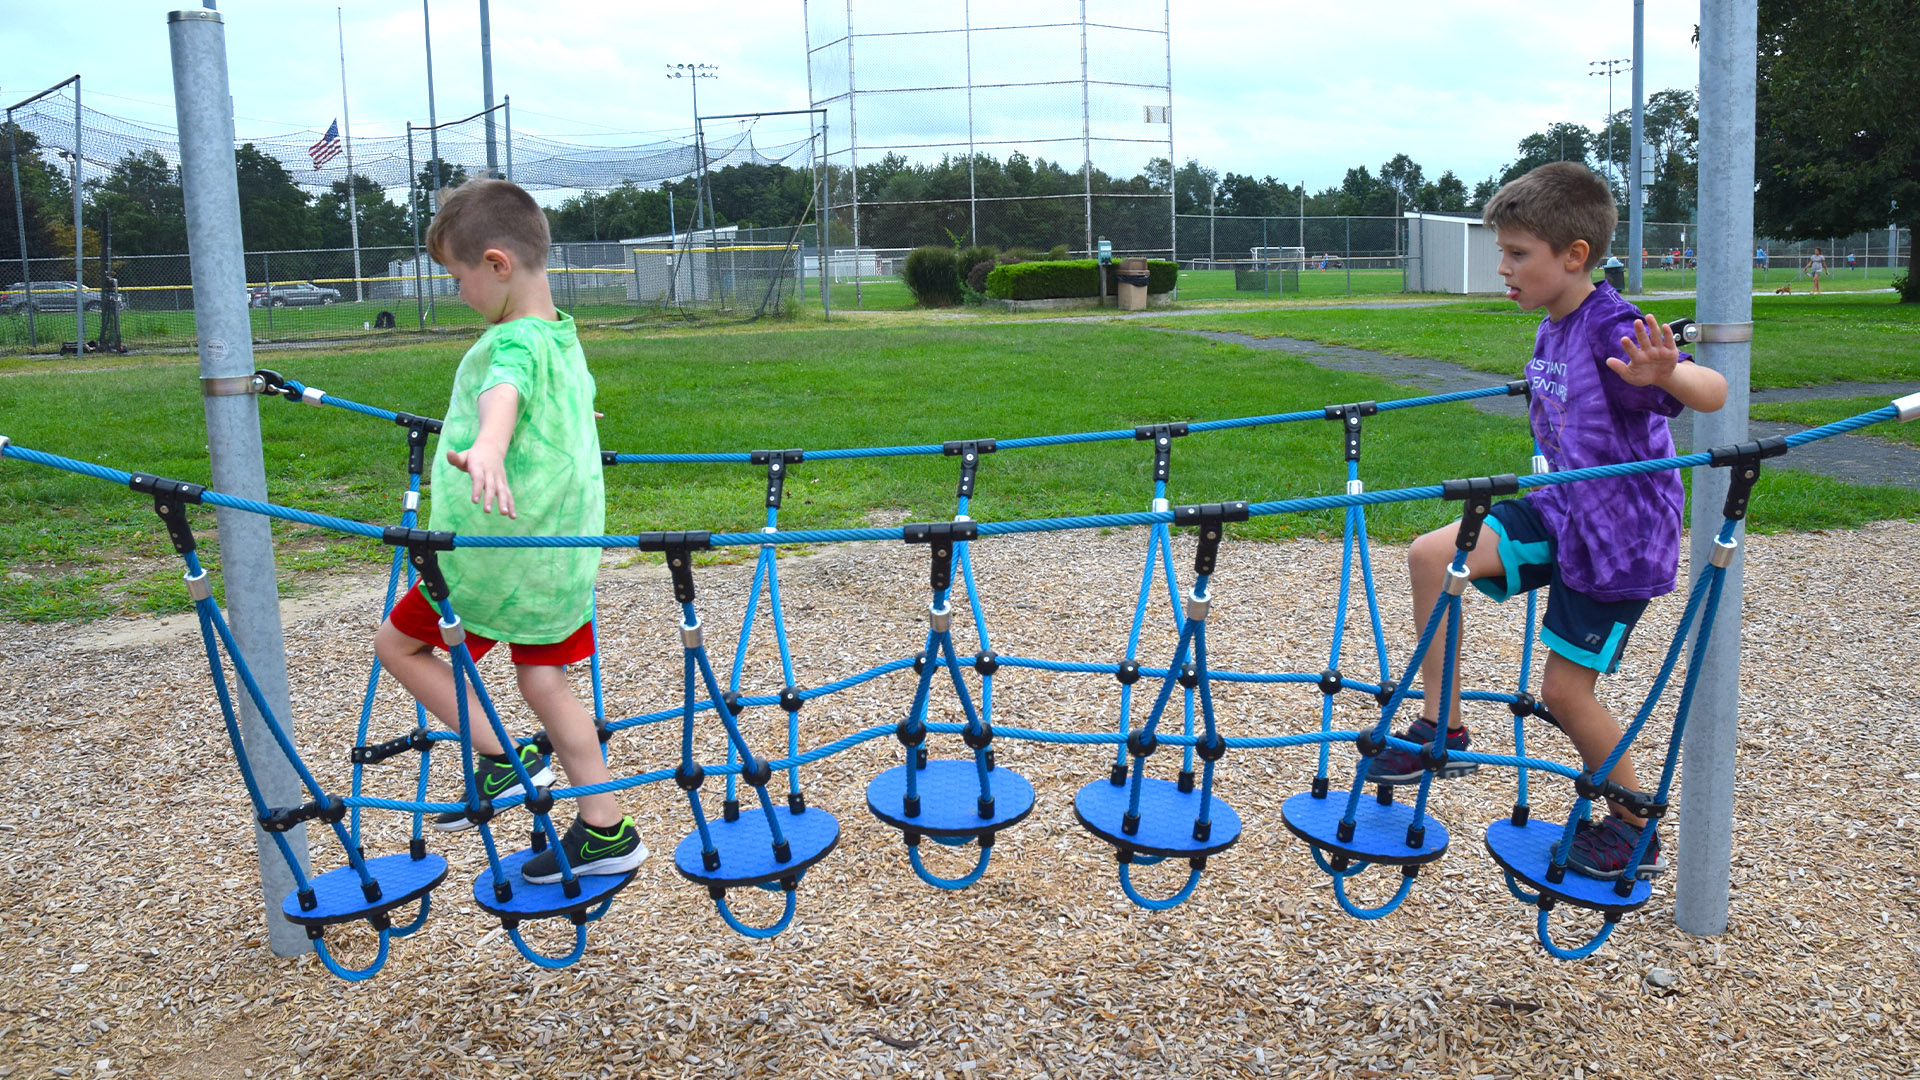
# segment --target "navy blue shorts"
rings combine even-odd
[[[1555,653],[1582,666],[1610,675],[1616,670],[1631,632],[1650,601],[1643,599],[1604,602],[1566,586],[1561,577],[1556,555],[1556,542],[1529,501],[1523,497],[1496,502],[1485,523],[1498,538],[1498,551],[1506,576],[1473,580],[1474,588],[1498,601],[1545,586],[1549,587],[1546,611],[1539,634],[1539,641]]]

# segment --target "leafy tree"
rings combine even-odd
[[[437,176],[439,189],[443,190],[459,186],[467,181],[468,175],[464,165],[449,163],[442,159],[429,159],[416,177],[412,200],[422,240],[437,208],[433,202]]]
[[[17,260],[21,257],[17,215],[12,182],[12,155],[7,136],[12,135],[12,145],[19,152],[19,168],[26,229],[26,244],[28,257],[47,257],[58,254],[51,225],[62,204],[52,199],[50,169],[40,155],[38,138],[35,133],[0,120],[0,195],[0,260]],[[0,269],[9,282],[19,272],[16,264],[11,271]]]
[[[187,251],[183,194],[177,172],[158,151],[148,150],[136,153],[129,151],[104,178],[87,182],[93,208],[112,214],[113,244],[115,255],[176,254]],[[97,214],[90,214],[88,220],[99,221]]]
[[[1191,159],[1174,174],[1173,181],[1176,214],[1207,214],[1214,211],[1215,197],[1220,175],[1214,170],[1203,166],[1195,160]]]
[[[314,247],[316,231],[310,213],[309,196],[297,186],[283,164],[276,158],[259,150],[251,143],[245,143],[235,153],[243,239],[248,250],[296,250]]]
[[[1598,154],[1593,148],[1594,134],[1582,125],[1560,122],[1543,131],[1523,137],[1516,146],[1520,156],[1503,170],[1495,186],[1503,185],[1541,165],[1557,161],[1574,161],[1589,165]],[[1600,137],[1604,147],[1604,130]],[[1484,204],[1484,200],[1476,197],[1476,201]]]
[[[1414,203],[1422,209],[1430,212],[1451,213],[1464,212],[1468,207],[1468,194],[1464,184],[1451,170],[1443,173],[1437,181],[1422,184]]]
[[[1765,234],[1812,238],[1870,229],[1891,222],[1910,227],[1920,223],[1920,9],[1910,0],[1759,0],[1758,110],[1756,224]]]
[[[383,188],[365,175],[355,174],[351,178],[353,185],[353,204],[358,216],[360,245],[364,248],[406,246],[411,244],[411,232],[404,207],[389,200]],[[314,199],[312,208],[317,244],[324,248],[344,248],[352,245],[352,231],[348,213],[348,180],[333,181],[330,190]]]

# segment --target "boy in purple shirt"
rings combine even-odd
[[[1725,404],[1726,381],[1679,352],[1670,329],[1634,308],[1607,283],[1590,280],[1618,222],[1607,183],[1578,163],[1543,165],[1502,188],[1485,207],[1484,222],[1495,230],[1508,297],[1527,310],[1546,309],[1526,375],[1530,390],[1529,418],[1534,438],[1555,472],[1673,455],[1668,419],[1687,407],[1710,413]],[[1466,570],[1476,588],[1497,600],[1544,586],[1550,590],[1539,639],[1549,649],[1540,696],[1591,771],[1603,764],[1620,739],[1621,728],[1594,693],[1598,675],[1616,670],[1629,634],[1650,600],[1675,588],[1684,498],[1679,475],[1665,471],[1536,488],[1530,495],[1497,503],[1485,522],[1497,543],[1482,542],[1466,557]],[[1646,821],[1630,807],[1612,801],[1611,814],[1596,826],[1581,822],[1569,856],[1569,868],[1593,878],[1619,878]],[[1435,607],[1455,551],[1456,524],[1418,537],[1409,554],[1414,612],[1421,622]],[[1401,738],[1431,743],[1439,714],[1443,651],[1436,646],[1423,658],[1423,715]],[[1379,783],[1418,779],[1423,767],[1415,755],[1391,747],[1373,759],[1368,778]],[[1455,685],[1445,746],[1452,751],[1469,745]],[[1608,778],[1629,791],[1639,790],[1630,755],[1622,757]],[[1656,834],[1638,873],[1647,878],[1665,870]],[[1462,776],[1476,766],[1456,761],[1442,768],[1441,776]]]

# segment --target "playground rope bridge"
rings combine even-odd
[[[675,869],[707,890],[724,922],[746,936],[771,938],[792,923],[802,878],[838,844],[839,820],[802,793],[802,767],[873,739],[896,738],[903,759],[867,785],[867,810],[900,833],[914,874],[938,889],[965,889],[987,873],[996,838],[1035,809],[1033,785],[995,758],[998,739],[1113,747],[1111,764],[1074,796],[1078,823],[1113,849],[1124,895],[1145,909],[1166,910],[1191,898],[1209,861],[1240,840],[1243,821],[1216,789],[1235,751],[1317,747],[1316,779],[1282,806],[1284,822],[1331,880],[1337,902],[1356,918],[1380,919],[1407,899],[1422,868],[1446,855],[1452,835],[1427,809],[1432,780],[1480,765],[1513,767],[1520,777],[1513,811],[1483,834],[1513,896],[1537,909],[1537,939],[1556,958],[1583,958],[1605,943],[1621,916],[1647,903],[1652,887],[1636,873],[1656,828],[1647,827],[1618,881],[1569,874],[1567,852],[1594,799],[1625,801],[1656,825],[1665,812],[1696,679],[1761,461],[1809,442],[1920,413],[1920,394],[1808,431],[1681,456],[1552,473],[1536,452],[1532,471],[1369,492],[1359,476],[1363,420],[1389,411],[1527,392],[1523,381],[1454,393],[1244,418],[1037,437],[868,448],[696,454],[603,454],[604,464],[741,463],[764,469],[765,528],[758,532],[677,531],[597,536],[467,537],[417,528],[426,443],[441,421],[353,402],[265,370],[252,377],[250,391],[387,420],[406,430],[409,480],[398,525],[381,526],[222,493],[197,484],[123,471],[14,445],[0,436],[0,457],[91,476],[148,495],[182,559],[228,735],[253,807],[296,882],[281,911],[306,929],[326,967],[344,979],[368,979],[384,965],[391,941],[421,929],[449,865],[425,847],[424,814],[458,812],[478,826],[489,864],[470,890],[532,963],[561,968],[584,955],[588,924],[602,917],[633,874],[579,876],[568,865],[550,814],[556,800],[671,781],[684,792],[693,827],[674,849]],[[1506,704],[1514,718],[1511,756],[1447,750],[1444,711],[1431,744],[1409,743],[1390,734],[1422,659],[1436,646],[1444,653],[1443,702],[1455,681],[1465,563],[1495,498],[1542,486],[1696,466],[1729,467],[1732,478],[1708,566],[1696,570],[1681,619],[1656,676],[1611,757],[1590,772],[1527,755],[1525,719],[1554,720],[1529,691],[1536,598],[1530,592],[1520,668],[1512,691],[1467,690],[1464,699]],[[664,554],[680,619],[684,689],[678,706],[611,722],[605,717],[598,650],[590,663],[600,742],[631,728],[680,719],[680,761],[596,786],[537,787],[519,753],[507,755],[525,794],[489,801],[473,783],[472,725],[484,722],[503,745],[514,745],[476,669],[438,564],[439,553],[464,547],[625,547]],[[298,754],[287,723],[270,708],[218,605],[187,517],[190,505],[213,505],[378,540],[395,547],[384,608],[418,579],[435,602],[453,661],[459,730],[435,731],[417,704],[411,731],[369,742],[379,663],[367,676],[347,794],[327,790]],[[1064,662],[995,652],[971,564],[970,545],[995,535],[1146,526],[1147,548],[1127,640],[1113,663]],[[1339,597],[1326,668],[1318,672],[1234,672],[1210,668],[1207,635],[1213,576],[1229,526],[1256,516],[1332,510],[1345,514]],[[928,551],[928,627],[916,650],[828,682],[804,687],[793,666],[775,556],[780,545],[899,541]],[[1339,422],[1348,481],[1342,495],[1174,506],[1166,497],[1175,440],[1192,434],[1314,419]],[[975,521],[967,513],[985,456],[1016,449],[1121,440],[1149,442],[1155,459],[1150,510],[1046,519]],[[891,528],[780,530],[786,476],[804,462],[918,455],[952,456],[960,466],[955,517]],[[1438,498],[1462,504],[1455,554],[1440,597],[1397,675],[1389,658],[1366,536],[1366,506]],[[1118,684],[1117,723],[1106,732],[1046,731],[993,724],[993,681],[1003,668],[1110,677]],[[725,546],[758,547],[758,559],[725,687],[711,662],[696,604],[693,552]],[[1281,736],[1235,737],[1220,730],[1211,690],[1216,682],[1307,685],[1321,693],[1320,730]],[[912,671],[915,686],[901,719],[807,749],[800,736],[806,704],[894,672]],[[1654,793],[1628,792],[1604,780],[1640,735],[1669,687],[1689,637],[1695,638]],[[235,694],[246,694],[309,798],[299,805],[269,805],[241,733]],[[765,593],[783,680],[775,692],[743,693],[744,660]],[[1371,679],[1342,672],[1356,552],[1374,652]],[[408,851],[369,857],[361,845],[361,814],[375,809],[413,816]],[[1577,798],[1563,824],[1531,820],[1527,778],[1533,770],[1572,780]],[[285,834],[307,821],[328,826],[344,864],[308,878]],[[1365,792],[1371,759],[1390,746],[1417,754],[1424,768],[1408,803],[1387,783]],[[361,969],[344,968],[325,948],[325,927],[365,920],[378,934],[378,953]],[[408,754],[419,755],[413,800],[364,796],[364,767]],[[429,766],[435,744],[457,742],[465,787],[460,803],[427,801]],[[755,753],[738,724],[745,710],[776,707],[787,716],[784,757]],[[728,907],[727,892],[748,887],[782,893],[782,914],[766,926],[746,924]],[[1600,930],[1579,946],[1556,944],[1549,916],[1561,904],[1602,913]],[[1172,859],[1188,863],[1186,881],[1166,897],[1145,896],[1132,882],[1132,867]],[[920,857],[924,840],[978,849],[974,868],[956,879],[935,875]],[[565,918],[576,928],[571,952],[548,956],[521,937],[523,922]],[[1178,641],[1166,658],[1140,655],[1141,636],[1160,589]],[[1379,719],[1356,732],[1333,729],[1334,698],[1350,692],[1372,699]],[[1349,897],[1349,884],[1375,865],[1398,878],[1386,900],[1366,907]],[[529,847],[504,855],[492,828],[517,807],[530,813]],[[726,732],[725,761],[695,760],[695,727],[710,712]],[[559,850],[560,882],[528,884],[517,869],[550,845]],[[1172,527],[1198,530],[1191,579],[1182,590],[1172,551]],[[930,722],[928,710],[940,682],[949,684],[965,723]],[[970,605],[976,647],[964,655],[952,629],[955,603]],[[1331,745],[1353,743],[1358,759],[1348,775],[1332,770]],[[1171,779],[1148,775],[1161,749],[1179,754]],[[701,791],[716,776],[723,784],[720,814],[709,815]],[[934,756],[934,736],[957,737],[964,754]],[[543,758],[553,750],[543,733],[528,740]],[[418,904],[412,919],[396,925],[394,912]],[[785,773],[784,801],[768,790]],[[469,716],[468,684],[483,707]],[[757,808],[743,806],[743,781]]]

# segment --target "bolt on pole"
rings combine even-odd
[[[169,13],[168,22],[199,354],[213,487],[229,496],[260,501],[267,499],[257,397],[214,389],[254,371],[247,299],[224,23],[216,10],[194,9]],[[290,703],[270,523],[265,516],[225,508],[217,510],[221,568],[231,629],[266,702],[291,727]],[[299,779],[247,694],[240,697],[241,735],[263,798],[271,805],[292,806],[303,801]],[[282,917],[281,904],[296,888],[293,873],[279,856],[271,839],[256,823],[254,832],[271,946],[276,955],[289,956],[311,951],[305,930]],[[307,866],[306,832],[303,824],[284,835],[305,873]]]

